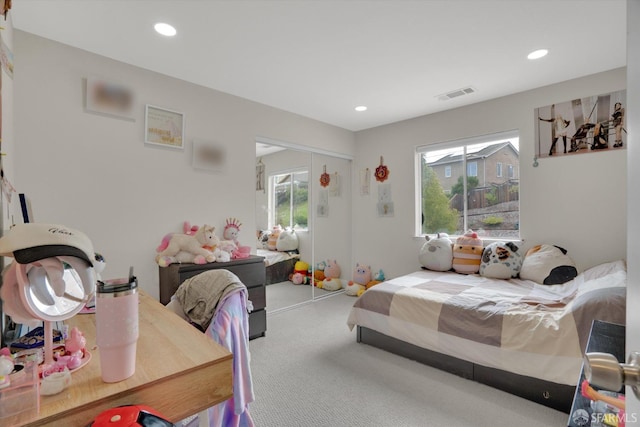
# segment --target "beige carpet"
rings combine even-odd
[[[251,362],[256,400],[249,408],[257,427],[349,426],[380,426],[399,427],[403,426],[512,427],[567,426],[568,415],[492,388],[447,373],[363,344],[356,343],[355,331],[349,331],[346,322],[348,311],[356,298],[340,294],[292,309],[267,315],[267,336],[250,341]]]

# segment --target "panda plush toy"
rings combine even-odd
[[[506,279],[518,277],[522,266],[522,257],[516,244],[512,242],[493,242],[485,247],[483,251],[479,274],[484,277],[502,279]]]
[[[568,255],[565,249],[558,246],[546,244],[542,244],[533,247],[528,250],[524,258],[520,274],[521,279],[531,280],[540,284],[549,285],[562,284],[575,278],[578,274],[574,261]]]

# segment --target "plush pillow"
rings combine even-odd
[[[269,236],[271,232],[268,230],[258,230],[257,235],[256,249],[268,249],[268,242]]]
[[[274,251],[278,250],[277,249],[277,242],[280,234],[283,230],[281,226],[278,225],[273,227],[269,235],[267,243],[267,249]]]
[[[452,267],[456,272],[464,274],[471,274],[478,273],[480,266],[483,249],[483,243],[476,232],[469,230],[463,235],[458,237],[453,247],[453,258]]]
[[[479,273],[482,276],[490,278],[505,279],[514,278],[519,275],[522,264],[522,257],[518,247],[514,242],[494,242],[484,247]]]
[[[528,250],[524,258],[520,274],[521,279],[531,280],[538,283],[548,285],[562,284],[576,277],[578,273],[574,262],[567,254],[566,250],[557,246],[545,244],[535,246]]]
[[[288,229],[281,231],[277,239],[276,246],[277,251],[292,251],[298,249],[298,237],[293,229]]]
[[[429,236],[425,236],[426,240],[421,249],[419,255],[419,262],[421,266],[427,269],[437,271],[448,271],[452,269],[453,255],[453,244],[447,233],[438,233],[436,238],[429,238]]]

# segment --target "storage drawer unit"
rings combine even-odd
[[[159,279],[160,303],[166,305],[181,283],[187,279],[205,271],[213,269],[225,269],[235,274],[248,289],[248,299],[253,303],[253,310],[249,316],[249,329],[250,339],[264,336],[266,332],[266,297],[265,293],[266,273],[263,257],[253,255],[248,258],[233,260],[229,262],[216,262],[204,264],[172,264],[167,267],[159,267]]]

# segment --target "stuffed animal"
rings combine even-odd
[[[531,280],[540,284],[551,285],[564,283],[575,278],[578,274],[574,261],[567,255],[567,251],[562,247],[546,244],[542,244],[533,247],[527,251],[522,264],[520,275],[521,279]]]
[[[239,243],[238,237],[240,230],[241,223],[235,218],[226,218],[226,224],[223,231],[223,238],[227,241],[232,241],[236,247],[231,251],[231,259],[241,259],[249,257],[251,248],[248,246],[244,246]]]
[[[500,279],[506,279],[518,277],[522,264],[522,257],[518,247],[514,242],[492,242],[484,248],[479,273],[481,276]]]
[[[336,260],[328,260],[324,263],[324,267],[323,274],[324,278],[317,283],[317,287],[330,291],[334,291],[342,289],[342,282],[339,278],[341,274],[341,270]]]
[[[277,239],[276,244],[276,249],[279,251],[293,251],[297,249],[299,244],[298,237],[294,230],[291,228],[287,228],[280,232]]]
[[[371,281],[371,270],[370,266],[365,266],[358,263],[354,271],[353,280],[348,282],[348,284],[346,287],[345,294],[352,296],[358,296],[362,294],[366,289],[366,284]]]
[[[220,242],[215,232],[215,227],[206,225],[198,229],[194,235],[181,234],[177,233],[166,235],[157,249],[156,261],[160,267],[165,267],[173,263],[186,263],[203,264],[216,261],[216,256],[214,252]]]
[[[316,285],[317,286],[319,282],[322,282],[325,278],[324,270],[326,267],[326,263],[325,261],[321,261],[316,264],[313,274],[314,280],[314,285]]]
[[[184,221],[183,226],[183,232],[184,234],[193,235],[196,233],[199,227],[200,226],[194,225],[192,226],[188,221]]]
[[[451,270],[453,261],[453,244],[447,233],[438,233],[435,238],[430,238],[429,236],[425,236],[426,241],[421,248],[419,255],[419,261],[422,267],[435,271],[447,271]]]
[[[324,274],[325,278],[339,278],[341,275],[341,270],[335,259],[333,260],[327,260],[326,265],[324,269]]]
[[[452,266],[455,271],[462,274],[473,274],[479,272],[483,249],[483,244],[477,233],[469,230],[463,235],[458,237],[453,247],[453,257]]]
[[[277,250],[277,244],[278,238],[280,234],[283,230],[281,226],[279,225],[273,227],[271,232],[268,237],[267,246],[268,249],[273,251]]]
[[[365,287],[366,289],[367,290],[373,286],[374,286],[385,281],[385,277],[384,273],[382,269],[380,269],[372,279],[367,283]]]
[[[294,269],[290,276],[290,281],[297,285],[302,284],[310,284],[309,263],[299,260],[294,265]]]

